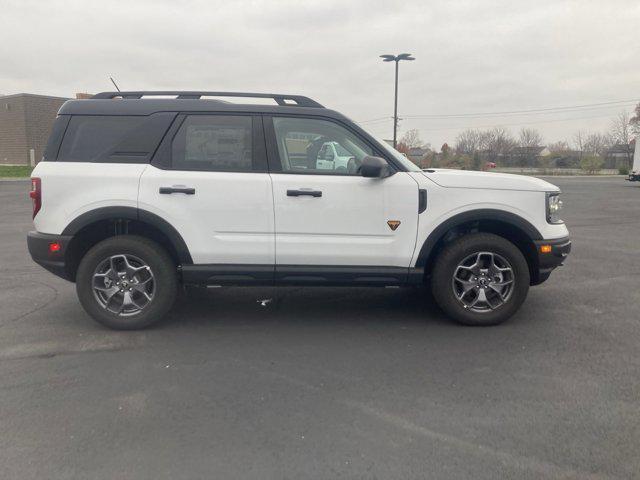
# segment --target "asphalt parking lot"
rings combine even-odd
[[[113,332],[96,325],[80,308],[73,285],[55,277],[30,261],[24,236],[31,227],[27,182],[0,182],[0,477],[9,479],[216,478],[258,479],[401,478],[640,478],[640,185],[612,178],[552,178],[564,191],[565,217],[574,240],[572,256],[545,284],[532,289],[520,313],[507,324],[492,328],[464,328],[451,323],[416,290],[362,289],[282,289],[268,307],[261,307],[256,299],[274,296],[271,289],[214,289],[195,302],[182,301],[163,325],[143,332]]]

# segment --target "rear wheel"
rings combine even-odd
[[[515,245],[502,237],[486,233],[473,233],[457,239],[445,247],[436,260],[432,276],[432,290],[435,300],[448,316],[460,323],[467,325],[484,326],[500,324],[510,318],[518,309],[527,296],[530,280],[528,265],[523,255]]]
[[[108,238],[90,249],[80,263],[76,277],[76,288],[79,299],[84,309],[98,322],[112,329],[130,330],[144,328],[161,320],[174,303],[177,291],[177,276],[175,264],[161,246],[146,238],[129,235]]]

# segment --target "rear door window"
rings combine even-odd
[[[253,135],[252,126],[253,120],[251,116],[228,115],[188,115],[174,137],[171,148],[172,168],[178,170],[220,171],[225,172],[248,172],[253,171]]]

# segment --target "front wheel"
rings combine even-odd
[[[112,329],[129,330],[144,328],[160,321],[173,305],[177,292],[177,271],[173,261],[161,246],[146,238],[130,235],[124,235],[109,238],[97,244],[89,250],[80,263],[76,277],[76,288],[79,299],[84,309],[98,322]]]
[[[512,243],[502,237],[487,233],[474,233],[462,237],[447,245],[436,259],[431,280],[432,292],[437,303],[449,317],[462,324],[477,326],[497,325],[509,319],[518,309],[526,298],[530,282],[530,276],[527,262],[520,250]]]

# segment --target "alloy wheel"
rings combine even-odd
[[[153,300],[155,291],[155,280],[151,268],[142,260],[135,256],[127,254],[117,254],[109,257],[99,263],[92,276],[92,290],[97,301],[104,309],[121,316],[130,316],[138,314],[148,306]]]
[[[513,292],[515,278],[512,266],[505,258],[495,252],[481,251],[467,256],[459,263],[454,272],[452,280],[452,287],[455,296],[464,308],[479,313],[490,312],[503,305],[509,300]]]

